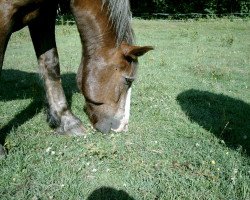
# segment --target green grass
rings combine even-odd
[[[156,49],[141,58],[137,80],[133,87],[131,119],[129,133],[103,135],[92,130],[89,122],[83,111],[84,102],[75,85],[75,73],[80,62],[81,46],[75,26],[57,26],[57,36],[64,88],[73,111],[84,123],[88,131],[88,138],[74,138],[55,135],[46,122],[42,82],[37,74],[37,65],[34,51],[26,29],[14,34],[7,49],[3,72],[0,82],[0,132],[6,136],[5,145],[9,152],[7,159],[0,159],[0,199],[137,199],[163,199],[229,199],[250,200],[250,79],[250,20],[231,20],[224,19],[189,21],[145,21],[135,19],[133,23],[139,45],[153,45]]]

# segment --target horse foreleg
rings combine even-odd
[[[52,48],[39,56],[38,60],[40,69],[41,70],[41,74],[44,80],[47,99],[49,108],[48,112],[48,116],[47,120],[51,126],[57,128],[57,132],[64,134],[64,133],[76,135],[80,135],[84,133],[84,130],[80,120],[72,114],[68,107],[64,92],[62,86],[61,82],[59,64],[58,60],[58,56],[56,48]]]
[[[1,75],[4,58],[5,51],[11,34],[11,18],[9,15],[8,10],[0,9],[0,77],[1,79]],[[6,152],[4,146],[4,142],[1,142],[1,134],[0,137],[0,158],[4,157],[6,154]]]
[[[3,63],[5,51],[11,34],[11,23],[10,18],[7,13],[3,12],[0,8],[0,77],[1,75],[1,74]]]
[[[1,28],[0,26],[0,77],[1,75],[2,69],[4,57],[5,52],[6,48],[6,42],[7,44],[6,40],[8,39],[3,35],[6,33],[2,33]]]
[[[72,114],[68,107],[66,99],[61,82],[60,73],[59,60],[55,42],[54,27],[53,19],[45,19],[50,15],[46,15],[36,21],[29,26],[30,32],[37,56],[39,65],[41,72],[42,77],[44,80],[47,99],[49,108],[48,113],[48,117],[47,119],[52,128],[56,128],[58,133],[64,134],[77,135],[81,135],[85,134],[84,128],[80,120]]]

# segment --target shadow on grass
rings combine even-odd
[[[9,70],[3,70],[0,80],[0,101],[4,102],[8,101],[17,100],[28,99],[32,99],[31,103],[25,108],[21,111],[16,114],[13,119],[10,120],[7,124],[0,128],[0,144],[4,145],[6,137],[11,131],[14,128],[16,128],[31,119],[45,107],[45,94],[42,82],[37,73],[30,73],[17,70],[7,69]],[[75,74],[71,73],[62,75],[62,81],[64,89],[69,105],[71,105],[72,97],[73,93],[77,91],[75,78]],[[10,110],[5,113],[1,113],[1,117],[10,115],[11,113],[16,111],[14,110]]]
[[[136,200],[130,196],[125,191],[121,190],[117,190],[113,188],[109,187],[102,187],[98,189],[97,189],[91,193],[87,200]]]
[[[205,129],[209,131],[224,141],[227,146],[234,149],[242,148],[243,152],[245,152],[249,157],[250,153],[250,105],[240,100],[232,98],[228,96],[220,94],[216,94],[205,91],[201,91],[192,89],[182,93],[178,95],[177,100],[180,105],[182,109],[190,119],[192,121],[197,123]]]

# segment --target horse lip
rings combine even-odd
[[[124,122],[121,122],[118,127],[119,128],[112,128],[112,127],[111,125],[111,130],[118,133],[119,132],[123,132],[121,131],[127,132],[128,130],[128,121]]]
[[[128,124],[124,125],[122,128],[114,129],[111,128],[111,130],[117,133],[122,132],[127,132],[128,130]]]

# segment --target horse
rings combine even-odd
[[[134,45],[134,34],[131,25],[132,14],[131,13],[129,0],[25,0],[0,0],[0,75],[2,70],[4,56],[8,42],[12,33],[28,26],[38,62],[39,69],[43,80],[48,104],[48,111],[47,120],[50,126],[56,130],[59,134],[64,134],[76,136],[85,135],[86,131],[82,123],[71,111],[65,97],[61,82],[60,67],[55,38],[55,30],[56,18],[60,5],[67,5],[74,17],[80,37],[82,45],[82,58],[77,73],[77,84],[85,99],[86,111],[90,121],[95,129],[103,133],[107,133],[111,131],[119,132],[128,130],[129,115],[131,92],[131,85],[135,78],[138,61],[138,58],[154,48],[150,46],[138,46]]]

